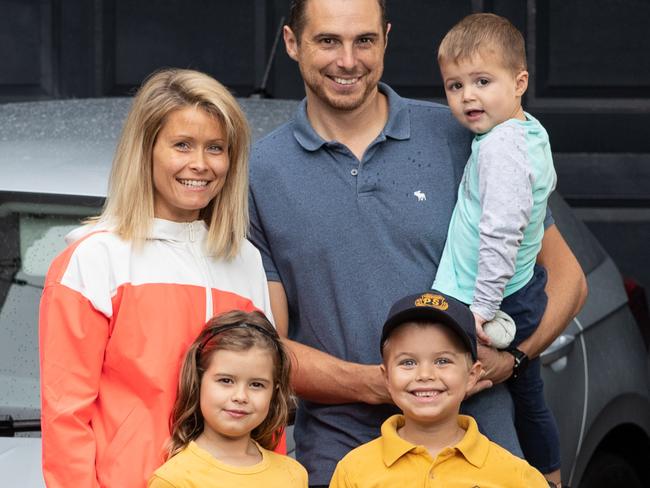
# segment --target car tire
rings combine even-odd
[[[620,454],[604,451],[598,451],[593,457],[587,467],[579,488],[613,488],[617,487],[634,488],[645,488],[632,464],[625,459]]]

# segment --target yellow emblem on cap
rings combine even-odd
[[[422,306],[426,306],[438,309],[444,311],[448,309],[449,305],[445,298],[441,295],[426,293],[417,298],[414,304],[419,307]]]

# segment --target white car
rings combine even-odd
[[[131,99],[117,98],[20,103],[0,105],[0,476],[0,486],[28,488],[44,486],[41,472],[39,425],[38,306],[45,274],[52,258],[65,247],[63,237],[84,218],[100,212],[115,144]],[[565,486],[585,488],[614,487],[638,488],[650,486],[650,373],[648,349],[650,326],[643,289],[628,282],[628,294],[616,266],[584,225],[576,219],[561,197],[554,195],[550,201],[555,221],[578,258],[588,279],[590,294],[583,311],[541,357],[548,401],[556,416],[561,434],[562,476]],[[241,99],[257,138],[291,117],[298,105],[296,101]]]

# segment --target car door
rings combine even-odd
[[[563,480],[571,486],[587,432],[595,414],[606,399],[601,389],[613,389],[614,380],[596,376],[591,363],[600,355],[599,351],[609,343],[613,345],[607,337],[615,324],[621,321],[614,315],[625,306],[627,300],[620,275],[615,265],[583,223],[579,221],[559,195],[555,194],[551,199],[550,203],[556,225],[576,256],[586,276],[590,293],[584,308],[565,330],[541,356],[546,398],[555,415],[560,433]]]
[[[51,261],[65,246],[64,236],[72,229],[79,226],[81,219],[97,212],[96,208],[46,204],[38,201],[36,195],[30,196],[37,201],[26,201],[25,197],[14,202],[6,195],[0,195],[0,287],[0,419],[0,471],[2,478],[2,486],[19,486],[29,488],[44,487],[41,470],[39,362],[38,335],[38,311],[45,275]]]

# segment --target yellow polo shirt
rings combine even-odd
[[[262,461],[252,466],[238,467],[225,464],[217,460],[209,453],[192,441],[187,447],[158,468],[148,482],[148,488],[301,488],[308,488],[308,479],[306,469],[293,459],[265,449],[256,444],[262,455]]]
[[[443,449],[434,460],[424,447],[413,445],[399,436],[396,430],[404,425],[404,416],[395,414],[383,423],[380,437],[351,451],[338,464],[330,484],[330,488],[409,488],[413,487],[478,488],[548,488],[548,483],[540,473],[526,462],[492,442],[478,431],[477,425],[473,417],[458,415],[458,425],[467,432],[455,446]]]

